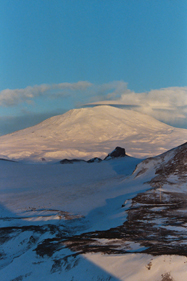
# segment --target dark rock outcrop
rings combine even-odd
[[[126,156],[125,149],[120,147],[116,147],[113,151],[106,156],[104,160],[109,160],[115,158],[121,157],[125,157]]]
[[[99,163],[105,160],[108,160],[116,158],[123,157],[127,156],[125,152],[125,149],[120,147],[116,147],[115,149],[104,158],[104,160],[100,159],[102,158],[97,157],[91,158],[91,159],[87,161],[80,159],[64,159],[60,161],[60,164],[70,164],[83,162],[88,163]]]
[[[82,162],[87,162],[85,160],[77,159],[70,159],[72,160],[68,159],[64,159],[60,161],[60,164],[70,164]]]
[[[87,163],[93,163],[97,162],[98,163],[102,161],[102,159],[97,157],[95,157],[87,161]]]
[[[64,159],[60,161],[60,164],[73,164],[72,160],[66,159]]]

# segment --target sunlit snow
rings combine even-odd
[[[125,147],[127,155],[139,158],[144,158],[160,154],[168,150],[185,142],[187,138],[187,130],[172,127],[161,122],[150,116],[139,113],[132,110],[115,108],[111,106],[98,106],[93,108],[84,108],[71,110],[63,115],[52,117],[35,126],[0,137],[0,157],[16,160],[36,161],[55,161],[67,158],[69,159],[78,158],[87,160],[94,157],[98,157],[103,158],[117,146]]]
[[[78,158],[89,159],[93,157],[104,157],[118,145],[125,147],[127,155],[142,156],[159,154],[167,149],[183,143],[187,134],[185,130],[173,128],[146,116],[129,110],[118,109],[106,106],[89,109],[73,110],[64,115],[51,118],[33,127],[1,137],[1,158],[8,158],[22,161],[14,162],[0,160],[0,281],[34,280],[57,281],[110,281],[117,281],[121,280],[130,281],[182,281],[187,279],[187,259],[185,254],[187,250],[186,187],[186,155],[187,147],[186,143],[159,156],[143,160],[135,157],[127,156],[97,163],[80,162],[72,164],[60,164],[58,160],[66,158]],[[42,163],[28,164],[41,161]]]

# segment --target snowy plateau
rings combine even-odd
[[[96,106],[98,107],[72,110],[64,114],[50,118],[35,126],[0,137],[0,281],[32,281],[36,280],[55,281],[162,281],[187,281],[187,130],[171,127],[149,116],[130,110],[117,108],[109,106]],[[110,153],[118,146],[124,148],[126,153],[119,157],[112,157]],[[75,159],[86,161],[60,162],[66,159],[70,160]],[[92,158],[103,160],[88,162]]]

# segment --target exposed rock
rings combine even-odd
[[[73,163],[86,162],[85,160],[81,159],[73,159],[71,160]]]
[[[87,162],[85,160],[77,159],[70,159],[72,160],[68,159],[64,159],[60,161],[60,164],[71,164],[81,162]]]
[[[102,159],[97,157],[95,157],[87,161],[87,163],[93,163],[97,162],[98,163],[102,161]]]
[[[134,171],[135,177],[142,175],[148,171],[154,169],[155,173],[155,177],[149,182],[152,186],[162,185],[167,182],[168,182],[168,180],[171,175],[175,176],[179,178],[185,182],[187,178],[187,143],[185,143],[164,153],[158,156],[154,157],[148,158],[141,162]]]
[[[109,160],[115,158],[121,157],[125,157],[126,156],[125,149],[120,147],[116,147],[115,149],[104,158],[104,160]]]
[[[80,159],[64,159],[59,162],[62,164],[70,164],[82,162],[89,163],[98,163],[102,161],[103,161],[102,159],[98,157],[94,157],[87,161]],[[115,149],[104,158],[104,160],[108,160],[115,158],[123,157],[127,156],[125,152],[125,149],[120,147],[116,147]]]
[[[73,164],[72,160],[66,159],[64,159],[60,161],[60,164]]]
[[[173,150],[173,157],[172,157],[167,161],[165,160],[157,169],[155,173],[155,174],[168,176],[172,174],[180,176],[185,175],[187,174],[187,143],[185,143],[180,146],[171,150],[172,152]]]

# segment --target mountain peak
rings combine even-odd
[[[70,110],[64,114],[52,117],[32,127],[22,130],[0,137],[0,157],[15,160],[42,161],[41,159],[44,158],[48,161],[54,161],[62,159],[71,159],[76,158],[88,160],[94,157],[104,158],[115,146],[125,147],[128,155],[138,158],[144,158],[160,154],[184,142],[187,138],[187,130],[175,128],[165,124],[147,115],[128,109],[121,109],[106,105],[89,108],[83,108]]]

